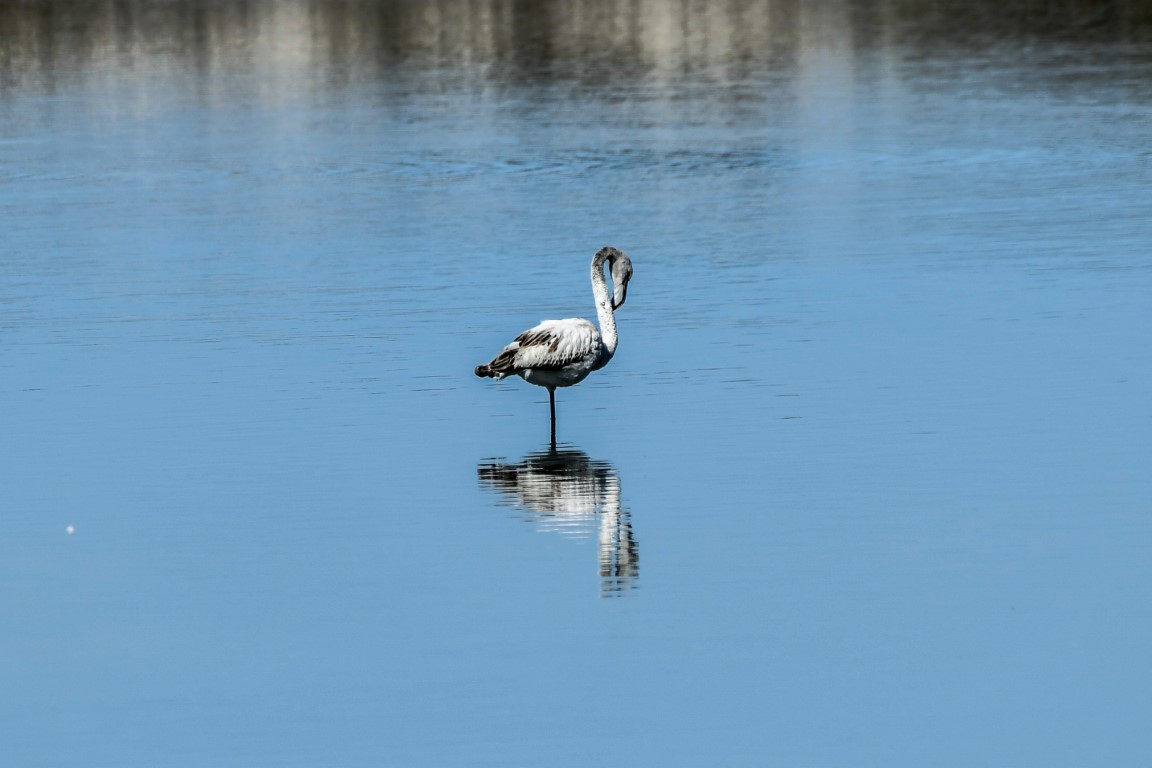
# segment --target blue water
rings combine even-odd
[[[1152,597],[1152,364],[1148,340],[1152,317],[1152,29],[1136,10],[1099,15],[1012,3],[949,19],[916,4],[899,16],[865,3],[627,6],[587,1],[511,14],[501,4],[26,4],[0,9],[0,482],[0,753],[11,766],[699,766],[1146,766],[1152,758]],[[541,318],[594,315],[587,264],[603,244],[626,249],[635,265],[615,359],[577,387],[558,391],[558,451],[549,452],[547,392],[518,380],[482,381],[471,370]]]

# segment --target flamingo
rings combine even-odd
[[[615,354],[618,339],[614,311],[624,304],[628,285],[633,273],[631,261],[625,253],[613,247],[603,247],[595,255],[591,264],[591,280],[600,328],[581,318],[546,320],[520,334],[488,364],[476,366],[476,376],[500,379],[516,374],[531,384],[545,387],[549,393],[551,433],[551,444],[555,447],[555,388],[577,385],[592,372],[605,366]],[[610,296],[603,269],[605,262],[609,265],[613,288]]]

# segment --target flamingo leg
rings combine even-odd
[[[551,447],[555,450],[556,440],[556,424],[555,401],[555,390],[552,386],[548,388],[550,401],[550,421],[551,427],[550,432],[551,438]]]

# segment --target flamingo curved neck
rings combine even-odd
[[[593,290],[602,342],[601,360],[597,363],[596,368],[602,367],[609,361],[616,351],[618,339],[611,296],[604,273],[603,266],[606,258],[599,256],[592,263],[591,276]]]

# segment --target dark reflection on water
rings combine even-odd
[[[1136,0],[1109,3],[1041,0],[948,4],[878,0],[813,4],[794,0],[744,0],[707,4],[686,0],[585,0],[563,4],[483,0],[468,3],[371,0],[341,2],[311,1],[123,3],[105,2],[0,2],[0,81],[8,86],[32,81],[49,86],[109,68],[213,74],[241,71],[272,75],[294,91],[389,79],[395,87],[403,70],[421,70],[437,79],[489,88],[570,81],[576,86],[630,88],[652,81],[685,80],[732,83],[794,68],[801,51],[836,43],[862,54],[882,48],[899,49],[908,60],[938,56],[943,48],[977,49],[1008,42],[1014,56],[1028,57],[1018,43],[1081,41],[1137,42],[1152,38],[1152,3]],[[735,101],[746,95],[736,90],[714,96]]]
[[[639,574],[639,554],[631,523],[631,513],[621,504],[620,478],[610,462],[592,459],[584,452],[572,447],[529,453],[516,464],[493,460],[479,464],[477,472],[481,486],[504,494],[503,504],[524,512],[525,518],[543,530],[580,538],[597,536],[599,543],[599,568],[602,596],[618,595],[634,587]]]

